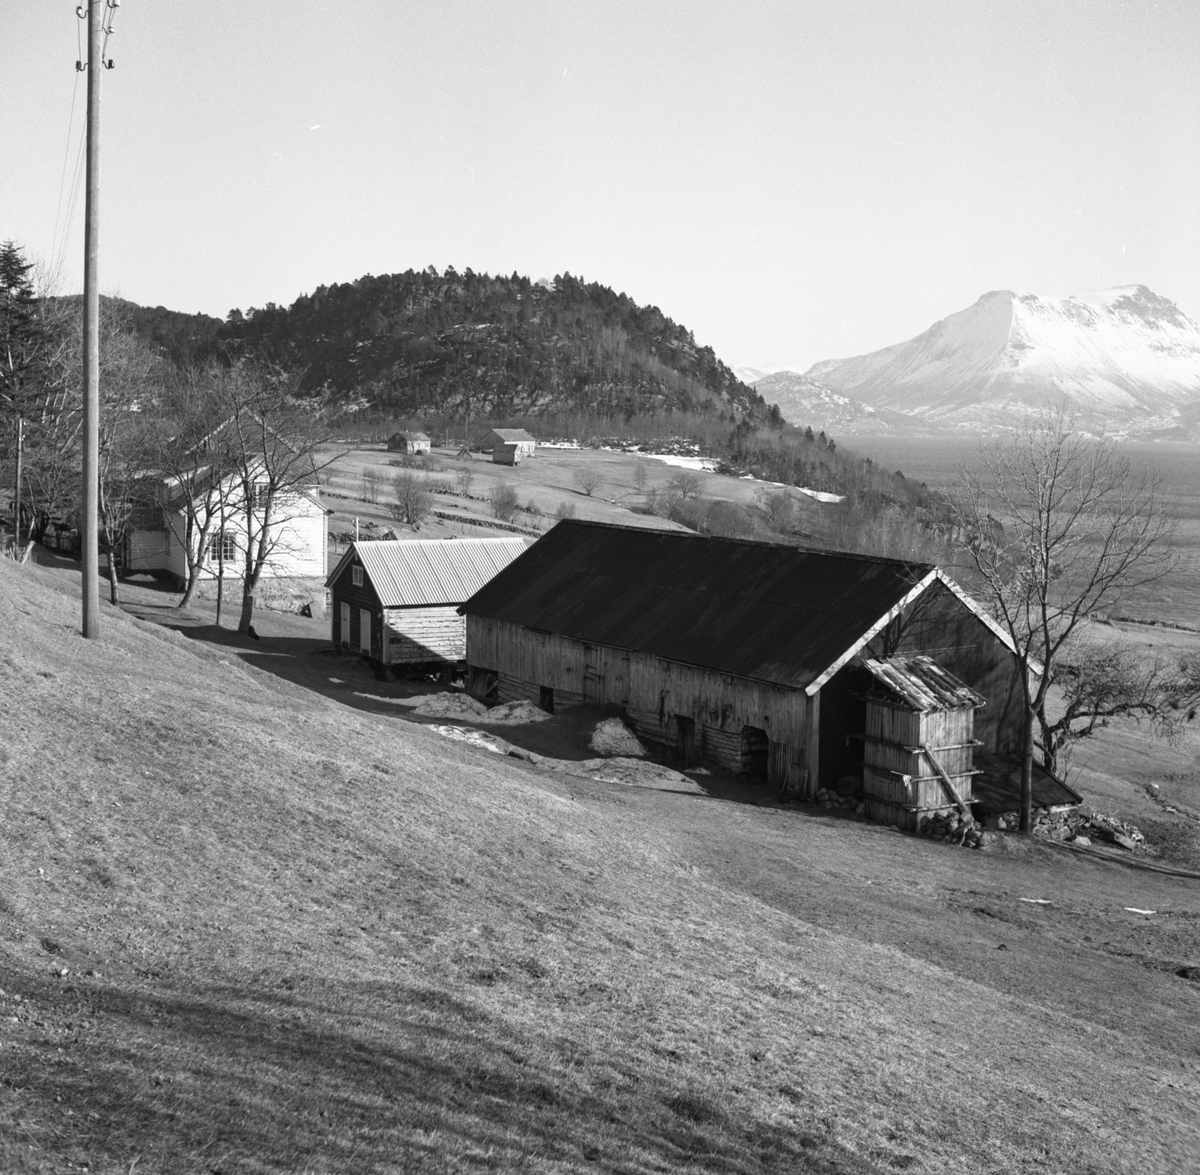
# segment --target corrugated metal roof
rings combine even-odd
[[[531,539],[507,538],[396,540],[366,540],[353,543],[327,581],[329,587],[357,556],[383,607],[461,604],[524,552]]]
[[[940,666],[930,656],[914,655],[878,659],[864,658],[862,663],[875,678],[907,704],[920,711],[932,711],[984,706],[987,700]]]
[[[468,601],[463,612],[558,633],[586,642],[631,649],[740,676],[801,688],[811,683],[934,569],[926,565],[847,554],[806,550],[759,542],[713,538],[565,519]]]

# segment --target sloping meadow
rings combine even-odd
[[[1184,1170],[1198,1139],[1186,1089],[1147,1084],[1159,1061],[1112,1029],[1080,1028],[1036,999],[1005,996],[904,953],[821,929],[730,886],[683,849],[663,811],[621,786],[559,778],[315,696],[179,634],[105,610],[102,642],[79,639],[74,579],[0,562],[0,1169],[120,1171],[996,1171]],[[731,805],[679,797],[716,820],[743,818]]]

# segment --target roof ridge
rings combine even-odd
[[[690,531],[678,531],[640,526],[633,524],[607,522],[589,519],[564,519],[556,525],[592,527],[609,530],[623,530],[666,537],[733,544],[806,554],[825,555],[880,564],[900,566],[911,569],[921,569],[926,572],[934,570],[939,565],[916,560],[909,560],[817,547],[797,546],[760,539],[731,536],[706,535]]]

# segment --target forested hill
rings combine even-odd
[[[762,419],[767,405],[705,346],[654,306],[640,306],[623,293],[564,274],[545,284],[514,274],[508,277],[447,270],[442,275],[431,267],[419,272],[363,277],[352,283],[321,287],[290,306],[232,311],[217,338],[232,349],[243,346],[304,373],[305,386],[397,416],[434,412],[496,417],[568,409],[596,409],[614,416],[662,412],[670,409]]]

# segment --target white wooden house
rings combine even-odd
[[[269,553],[259,583],[258,600],[266,606],[294,610],[306,605],[316,613],[323,613],[328,547],[326,512],[315,483],[275,495],[267,539]],[[189,524],[181,487],[175,479],[165,479],[159,484],[156,503],[143,507],[130,523],[126,543],[126,573],[149,572],[183,584],[188,578],[188,550],[196,557],[201,536]],[[222,570],[225,595],[240,594],[246,561],[247,535],[247,503],[239,480],[232,475],[203,492],[196,500],[198,518],[211,518],[201,565],[199,595],[213,596]],[[254,509],[255,529],[262,524],[262,508]]]

